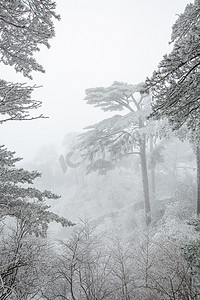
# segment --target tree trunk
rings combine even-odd
[[[200,215],[200,143],[198,143],[196,147],[196,152],[197,168],[197,215]]]
[[[151,186],[152,196],[152,200],[155,201],[155,192],[156,194],[155,185],[155,166],[154,162],[152,162],[151,166],[150,170],[151,168]],[[150,156],[154,155],[153,154],[154,147],[153,146],[153,139],[154,138],[150,137]]]
[[[142,178],[143,186],[144,202],[145,214],[146,224],[147,226],[150,224],[151,220],[150,201],[149,198],[149,191],[148,176],[147,169],[146,152],[146,143],[145,139],[142,139],[140,143],[140,152],[141,164]]]

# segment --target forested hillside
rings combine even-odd
[[[113,77],[113,82],[109,85],[86,88],[83,101],[95,110],[99,109],[105,113],[105,118],[92,124],[88,117],[88,126],[79,132],[69,132],[67,128],[62,145],[49,144],[39,148],[34,158],[25,162],[3,144],[0,148],[0,299],[21,300],[102,300],[163,299],[185,300],[200,299],[200,136],[199,131],[200,109],[199,77],[200,55],[200,1],[196,0],[186,6],[172,27],[170,52],[163,57],[156,70],[152,70],[152,76],[141,82],[122,82]],[[35,72],[45,72],[33,55],[45,46],[50,49],[49,40],[55,36],[54,23],[60,20],[55,2],[44,0],[11,0],[0,3],[0,55],[1,63],[13,68],[30,82],[34,81]],[[38,85],[7,81],[6,76],[0,80],[0,123],[12,122],[14,130],[17,121],[35,122],[39,119],[48,117],[36,112],[43,102],[32,97]]]

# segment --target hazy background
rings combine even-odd
[[[169,44],[172,26],[177,18],[176,14],[182,13],[189,0],[170,0],[166,1],[152,0],[137,1],[133,0],[57,0],[57,12],[61,14],[61,21],[56,23],[56,37],[51,41],[51,47],[49,51],[43,47],[35,56],[46,70],[46,74],[33,73],[33,80],[31,81],[16,73],[12,68],[1,65],[1,78],[10,81],[41,85],[44,86],[33,93],[34,98],[44,101],[42,108],[38,113],[42,113],[50,118],[40,120],[4,123],[0,126],[1,144],[5,144],[9,150],[15,150],[19,156],[29,161],[34,155],[36,150],[45,144],[55,144],[58,150],[62,152],[62,143],[65,133],[72,131],[81,131],[83,127],[96,122],[106,117],[106,114],[99,109],[88,106],[83,100],[85,88],[110,85],[114,80],[136,84],[142,81],[153,72],[164,54],[170,50]]]

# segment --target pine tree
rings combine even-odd
[[[36,178],[38,178],[41,174],[36,171],[27,171],[21,168],[16,168],[14,164],[22,159],[18,158],[14,158],[14,152],[7,151],[7,150],[4,146],[0,146],[0,214],[1,220],[7,216],[13,217],[17,219],[21,222],[21,227],[23,224],[23,234],[34,234],[37,236],[46,236],[49,223],[53,221],[61,223],[64,226],[74,225],[71,222],[49,211],[49,206],[45,204],[47,199],[59,199],[60,197],[48,191],[42,192],[35,188],[30,186]]]
[[[159,118],[167,117],[174,129],[179,129],[185,122],[191,131],[198,131],[200,123],[200,111],[199,107],[200,101],[200,88],[199,84],[200,80],[199,70],[200,66],[200,45],[199,41],[200,29],[200,6],[199,1],[195,1],[195,3],[187,5],[183,14],[181,14],[172,28],[172,34],[171,43],[174,44],[173,49],[169,54],[164,56],[158,67],[158,70],[154,72],[152,77],[146,81],[147,87],[150,88],[153,96],[153,107],[152,117]]]
[[[35,188],[30,186],[33,182],[40,174],[36,171],[29,172],[21,168],[16,168],[15,164],[21,159],[14,157],[14,152],[7,151],[4,146],[0,146],[0,228],[1,232],[0,237],[0,249],[1,253],[0,266],[0,276],[1,280],[0,291],[0,299],[7,299],[20,285],[23,286],[22,277],[26,280],[26,276],[22,276],[24,271],[27,269],[31,280],[31,274],[34,273],[34,269],[39,267],[37,264],[38,257],[42,252],[41,242],[39,237],[45,238],[47,234],[48,226],[50,222],[55,222],[59,223],[63,226],[72,226],[73,223],[62,217],[60,217],[49,210],[50,206],[46,204],[46,199],[57,199],[60,197],[48,191],[42,192]],[[9,227],[5,226],[8,216],[11,223]],[[11,231],[9,235],[5,234]],[[37,276],[35,279],[40,280]],[[3,231],[8,230],[8,232]]]
[[[1,1],[0,6],[0,62],[6,65],[13,66],[16,72],[20,72],[26,77],[32,79],[31,71],[45,72],[43,68],[33,57],[33,53],[40,50],[39,46],[43,45],[49,48],[49,41],[55,34],[53,22],[53,19],[60,19],[60,16],[55,13],[56,3],[49,0],[33,0],[29,1],[15,0],[10,0],[6,1]],[[1,79],[0,82],[0,113],[2,116],[0,123],[10,120],[27,120],[44,116],[41,115],[36,117],[30,117],[30,110],[35,109],[41,106],[41,102],[31,99],[31,93],[37,86],[28,86],[25,84],[11,83]]]
[[[81,135],[81,141],[78,146],[81,150],[84,159],[90,162],[89,170],[96,170],[98,164],[100,168],[105,165],[109,166],[109,162],[117,160],[127,155],[133,154],[137,154],[140,156],[143,187],[146,224],[149,225],[151,221],[151,217],[149,193],[149,186],[147,170],[147,161],[146,154],[147,140],[155,132],[155,122],[151,121],[147,121],[146,116],[148,116],[150,112],[150,96],[143,92],[144,87],[143,83],[135,85],[119,82],[114,82],[111,86],[107,87],[91,88],[86,90],[85,102],[96,107],[100,107],[104,111],[121,111],[125,110],[129,113],[121,115],[115,115],[96,124],[87,127],[88,131]],[[114,167],[111,163],[110,168]]]
[[[174,45],[173,49],[169,54],[164,56],[158,67],[158,71],[154,71],[152,78],[146,80],[146,88],[151,90],[153,97],[152,107],[153,109],[151,116],[158,119],[167,117],[174,130],[180,129],[184,125],[188,128],[187,137],[195,144],[197,161],[197,214],[200,214],[200,136],[199,132],[200,122],[200,67],[200,45],[199,41],[200,31],[200,2],[197,0],[192,4],[188,4],[185,9],[184,13],[180,15],[176,22],[172,28],[172,34],[171,41]]]
[[[27,171],[21,168],[17,168],[15,164],[20,161],[20,158],[15,158],[14,153],[7,150],[4,146],[0,146],[0,254],[0,297],[2,300],[7,299],[26,299],[35,297],[44,283],[44,275],[42,271],[44,260],[42,256],[45,252],[43,250],[46,246],[45,238],[47,234],[48,226],[50,222],[57,222],[65,226],[75,225],[66,219],[55,214],[50,210],[50,206],[45,203],[47,199],[57,199],[60,197],[48,191],[41,191],[31,186],[36,178],[41,175],[36,171]],[[20,72],[27,78],[32,79],[31,71],[45,72],[43,68],[33,57],[34,52],[39,51],[39,46],[43,45],[49,48],[49,41],[55,34],[53,20],[61,18],[55,13],[56,3],[50,0],[32,0],[28,1],[18,0],[9,0],[0,2],[0,62],[9,66],[13,66],[16,72]],[[31,93],[37,86],[28,86],[25,84],[8,82],[4,79],[0,79],[0,123],[11,120],[28,120],[43,117],[42,115],[36,116],[31,116],[30,111],[41,106],[41,102],[31,98]]]

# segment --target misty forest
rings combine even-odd
[[[144,82],[120,82],[115,77],[109,86],[93,86],[85,87],[85,96],[83,101],[95,110],[99,109],[105,112],[105,118],[92,125],[88,117],[88,126],[80,132],[67,132],[63,137],[62,154],[58,152],[52,145],[47,145],[39,149],[32,160],[25,162],[5,145],[0,145],[0,299],[25,300],[101,300],[200,299],[200,129],[200,0],[188,4],[172,25],[170,52],[162,57],[156,70],[152,70],[152,76],[144,78]],[[54,22],[60,21],[60,15],[53,0],[7,0],[0,2],[0,59],[3,64],[22,74],[31,84],[6,81],[6,76],[0,80],[0,123],[10,122],[15,126],[16,121],[22,121],[24,125],[46,117],[38,113],[42,101],[33,99],[32,93],[39,88],[34,82],[34,71],[44,72],[43,66],[38,63],[33,55],[44,46],[50,48],[49,40],[55,36]]]

